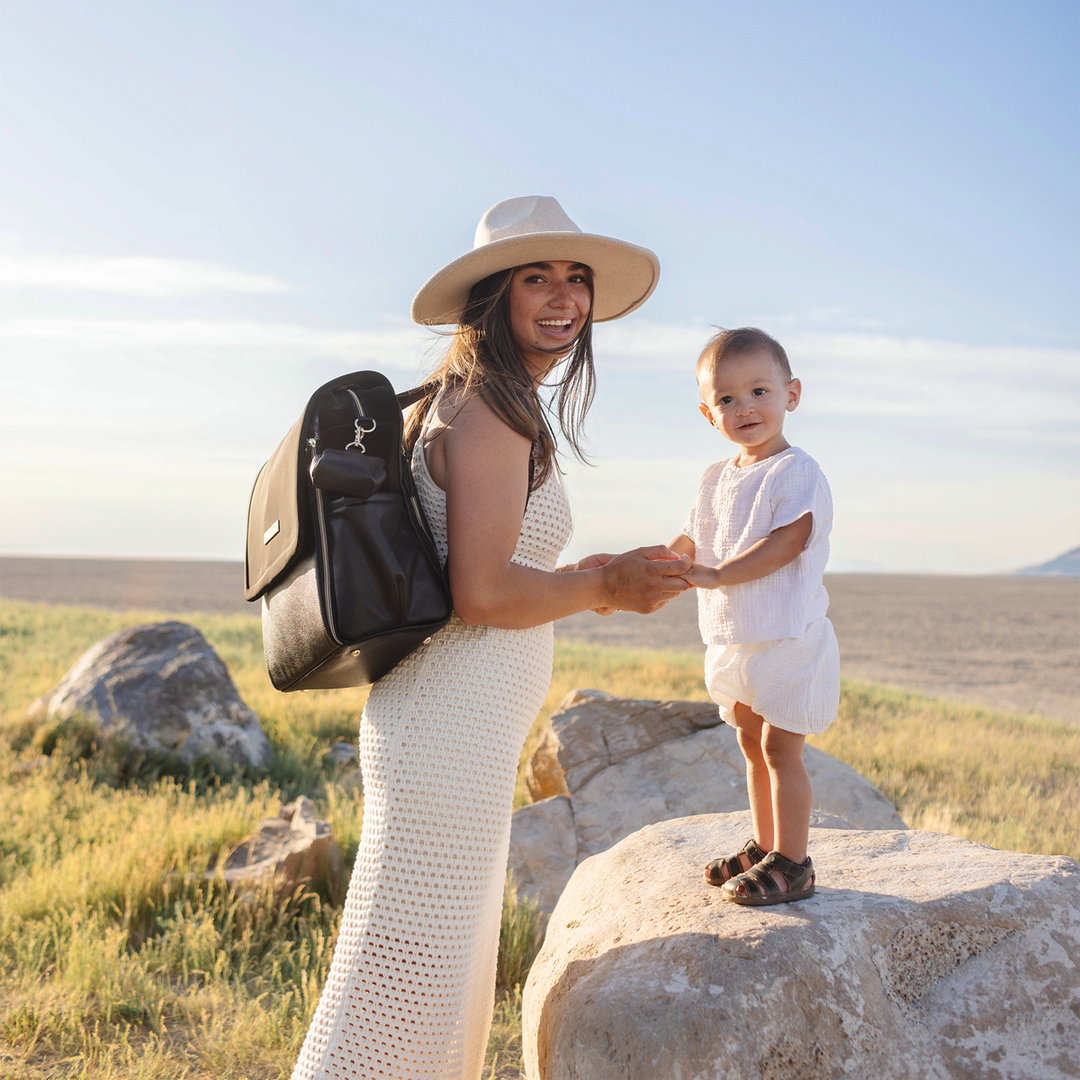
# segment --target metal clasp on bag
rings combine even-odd
[[[362,454],[367,452],[362,442],[364,435],[371,433],[377,428],[377,421],[372,417],[360,417],[354,421],[354,441],[346,445],[345,449],[358,448]],[[364,426],[365,423],[371,426]]]
[[[375,430],[377,426],[376,419],[367,415],[360,399],[356,392],[347,386],[344,391],[352,398],[359,416],[354,422],[354,441],[346,446],[345,449],[358,448],[362,454],[367,452],[362,443],[364,435],[369,434]],[[369,428],[364,424],[370,424]]]

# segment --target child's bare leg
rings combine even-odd
[[[747,768],[747,785],[755,839],[765,853],[774,849],[774,801],[771,776],[763,748],[763,731],[766,726],[763,718],[741,702],[737,702],[733,709],[738,742],[745,759]]]
[[[772,804],[772,818],[775,829],[772,849],[796,863],[803,863],[807,856],[808,829],[812,803],[812,787],[803,760],[805,737],[763,722],[761,736],[761,748],[770,779]]]
[[[722,883],[725,898],[739,904],[769,904],[803,899],[814,894],[814,869],[806,855],[812,790],[803,762],[805,737],[771,725],[740,702],[734,710],[739,742],[747,761],[747,778],[756,837],[761,846],[769,849],[769,854],[751,870],[735,876]],[[766,887],[766,872],[777,888]]]

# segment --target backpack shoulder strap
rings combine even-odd
[[[396,397],[399,407],[404,410],[423,398],[429,391],[432,385],[431,383],[427,383],[413,389],[397,394]]]

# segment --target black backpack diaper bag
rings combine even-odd
[[[387,378],[376,372],[360,372],[336,378],[315,392],[302,415],[258,474],[249,502],[245,562],[245,598],[250,601],[262,600],[263,645],[268,671],[275,688],[282,691],[351,687],[375,682],[449,621],[453,609],[448,581],[415,491],[411,469],[402,449],[403,409],[420,396],[421,390],[397,396]]]

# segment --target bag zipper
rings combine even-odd
[[[321,559],[326,600],[325,606],[328,631],[333,641],[339,646],[344,644],[338,633],[334,616],[332,580],[327,529],[325,520],[324,497],[322,489],[315,487],[318,524],[320,533],[321,549]],[[374,420],[372,428],[365,430],[361,427],[361,419],[371,419],[367,415],[357,394],[347,386],[345,390],[353,400],[359,417],[355,424],[355,446],[363,452],[362,437],[374,429]]]
[[[322,570],[327,602],[325,604],[327,624],[327,628],[333,641],[338,645],[344,644],[340,639],[336,627],[333,609],[333,590],[331,586],[332,580],[328,544],[328,538],[325,520],[322,489],[315,487],[317,508],[317,515],[320,533]]]

